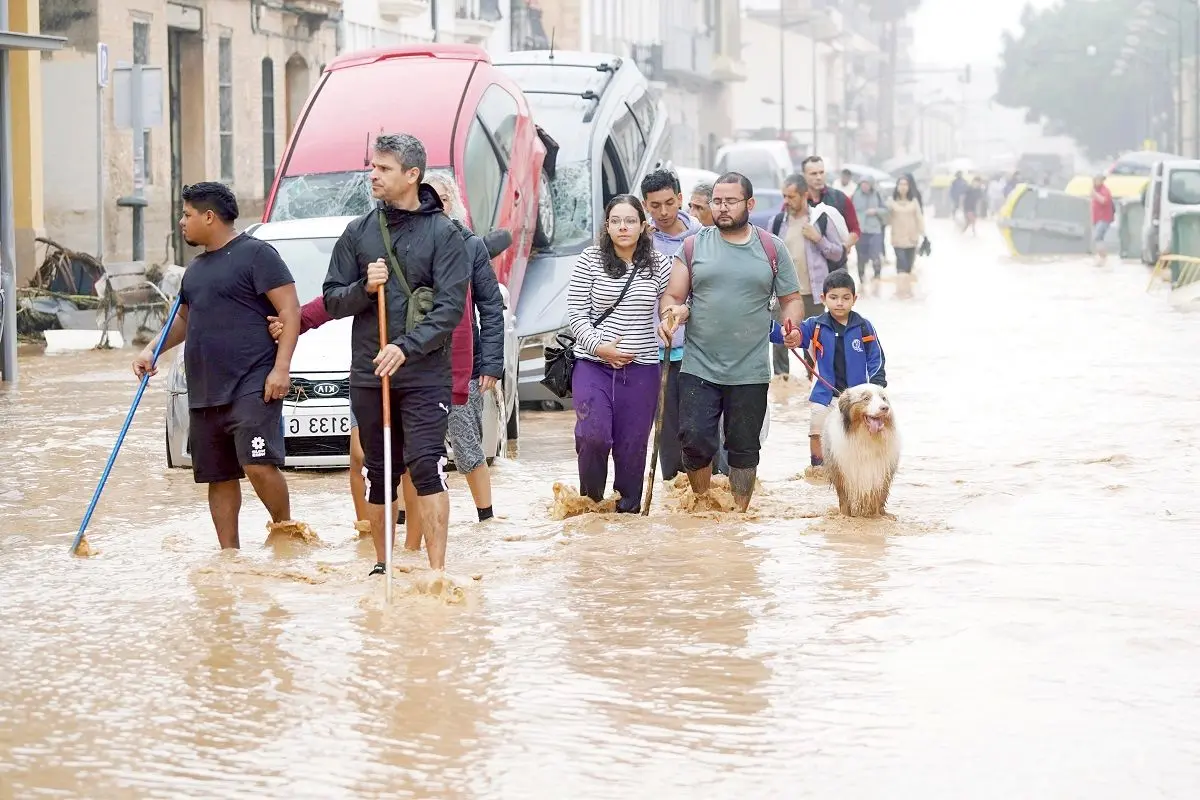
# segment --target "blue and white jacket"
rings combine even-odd
[[[852,311],[846,325],[845,363],[847,386],[854,386],[870,382],[886,388],[885,356],[873,326],[859,314]],[[811,344],[814,351],[817,373],[831,384],[835,382],[834,358],[837,337],[832,316],[827,312],[822,315],[808,318],[799,326],[802,334],[801,350],[807,350]],[[833,391],[821,381],[815,381],[809,400],[822,405],[830,405],[833,399]],[[779,323],[772,323],[771,342],[783,344],[783,332]]]

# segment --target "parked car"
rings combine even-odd
[[[559,144],[551,190],[554,208],[554,232],[549,243],[530,259],[520,294],[516,296],[517,324],[521,347],[519,389],[521,402],[540,402],[549,407],[566,406],[540,384],[544,371],[544,347],[567,329],[566,291],[576,256],[596,239],[606,203],[617,194],[637,191],[642,177],[669,157],[669,128],[666,110],[632,60],[606,54],[565,51],[520,51],[495,56],[494,66],[522,87],[537,125]]]
[[[1144,213],[1141,230],[1142,262],[1148,266],[1155,266],[1162,255],[1167,254],[1200,257],[1200,236],[1196,233],[1200,226],[1200,161],[1176,158],[1156,162],[1152,168],[1144,202]],[[1178,275],[1177,265],[1173,274]]]
[[[693,168],[680,167],[674,169],[681,185],[681,191],[685,208],[696,185],[703,182],[712,184],[719,178],[719,174],[708,170]]]
[[[750,222],[760,227],[769,228],[771,220],[783,207],[782,187],[785,179],[793,170],[788,144],[780,139],[738,141],[725,145],[718,150],[713,170],[719,174],[731,171],[739,172],[750,180],[754,190],[755,208],[750,215]]]
[[[548,244],[554,236],[554,211],[548,186],[554,170],[553,159],[547,157],[547,140],[535,127],[526,98],[514,80],[493,66],[486,51],[475,45],[426,43],[362,51],[339,56],[326,66],[300,114],[266,203],[264,222],[363,214],[371,207],[368,176],[372,139],[381,132],[407,132],[419,138],[426,148],[428,171],[454,174],[468,209],[470,227],[481,236],[498,227],[512,232],[515,245],[495,262],[498,277],[515,299],[519,298],[532,246]]]
[[[292,391],[284,401],[283,419],[286,447],[285,466],[307,468],[333,468],[349,466],[349,393],[351,318],[333,320],[300,336],[291,364]],[[271,243],[279,252],[294,277],[302,305],[320,295],[334,245],[353,216],[340,216],[253,224],[245,232]],[[502,385],[503,409],[492,395],[484,397],[484,451],[490,460],[504,451],[507,440],[519,434],[519,415],[516,397],[517,335],[507,288],[500,286],[505,299],[505,379]],[[166,415],[166,457],[168,467],[191,467],[187,386],[184,359],[185,341],[167,375],[169,397]]]

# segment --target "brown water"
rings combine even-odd
[[[453,481],[452,572],[483,575],[459,606],[417,592],[421,571],[398,574],[396,606],[384,605],[380,581],[368,580],[369,546],[357,540],[343,474],[290,474],[294,516],[314,526],[321,543],[266,542],[265,515],[247,488],[241,554],[219,555],[201,491],[186,472],[164,470],[162,380],[149,389],[88,533],[99,555],[79,560],[66,554],[134,391],[128,352],[25,357],[21,387],[0,397],[0,796],[109,798],[566,797],[1096,798],[1193,797],[1200,782],[1200,496],[1195,487],[1200,448],[1200,319],[1145,293],[1146,271],[1138,265],[1008,262],[992,232],[972,242],[940,229],[911,302],[867,295],[859,304],[881,332],[905,451],[890,505],[897,522],[848,522],[831,515],[833,492],[795,479],[807,463],[804,394],[777,390],[761,491],[750,516],[680,513],[678,493],[660,485],[652,517],[548,519],[553,481],[573,482],[571,418],[562,414],[526,414],[520,456],[495,468],[497,524],[476,525],[462,480]]]

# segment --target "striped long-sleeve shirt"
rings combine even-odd
[[[597,327],[592,323],[616,302],[629,278],[628,272],[615,279],[605,273],[599,247],[590,246],[581,253],[576,262],[568,288],[568,318],[572,335],[576,338],[575,353],[579,357],[597,361],[596,348],[620,336],[619,350],[635,354],[635,364],[658,364],[658,349],[656,308],[658,299],[667,287],[671,269],[671,259],[654,251],[652,256],[656,267],[652,275],[641,269],[633,279],[629,291],[609,316]]]

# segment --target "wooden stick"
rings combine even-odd
[[[661,436],[662,422],[665,409],[665,397],[667,389],[669,373],[671,344],[669,340],[664,343],[664,352],[661,364],[661,381],[654,427],[654,442],[651,459],[650,466],[641,515],[648,516],[652,500],[661,443]],[[672,313],[668,312],[670,321],[674,321]]]
[[[385,594],[387,603],[391,604],[393,599],[392,564],[392,555],[394,539],[394,520],[392,500],[392,444],[391,427],[390,378],[384,374],[381,378],[384,467],[385,518]],[[385,285],[377,288],[380,351],[387,345],[387,330]]]

